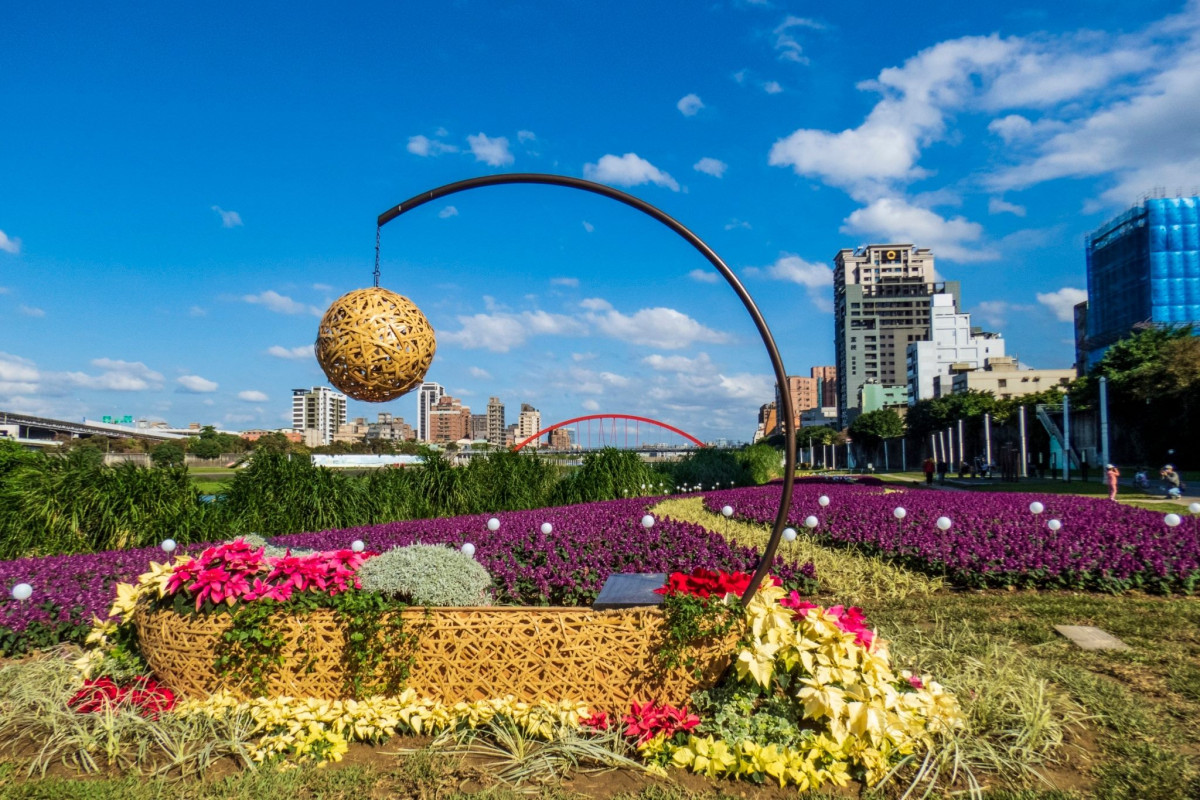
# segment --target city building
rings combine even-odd
[[[377,421],[369,424],[366,436],[368,440],[375,439],[393,441],[413,441],[416,437],[416,433],[412,427],[404,421],[403,417],[394,417],[391,413],[382,412],[378,414]]]
[[[858,408],[862,414],[877,410],[888,409],[894,410],[902,417],[906,415],[910,402],[908,386],[885,386],[871,381],[860,386],[858,397]]]
[[[463,439],[469,439],[471,432],[471,412],[469,407],[462,405],[460,399],[443,394],[428,412],[430,442],[440,444],[455,443]]]
[[[486,414],[471,414],[471,425],[470,436],[473,441],[488,441],[488,415]]]
[[[822,407],[837,406],[838,387],[837,382],[837,368],[833,366],[818,366],[810,368],[810,376],[818,381],[818,392],[820,396],[818,406]]]
[[[909,344],[929,338],[930,296],[944,292],[953,298],[955,310],[960,306],[960,291],[958,282],[935,280],[933,252],[906,244],[874,244],[838,251],[834,260],[835,340],[838,420],[841,427],[849,425],[851,408],[856,408],[859,387],[872,378],[885,386],[907,385],[905,353]]]
[[[297,432],[312,430],[319,432],[320,444],[329,444],[341,425],[347,422],[347,397],[327,387],[313,387],[309,389],[293,389],[292,418],[292,429]]]
[[[541,430],[541,416],[539,411],[529,404],[523,403],[519,414],[516,434],[518,443],[535,434]]]
[[[777,407],[775,402],[770,402],[760,406],[755,434],[751,442],[755,442],[772,435],[776,432],[777,424]]]
[[[951,377],[952,393],[965,393],[969,391],[990,392],[999,399],[1009,399],[1035,393],[1054,388],[1062,390],[1076,377],[1075,369],[1031,369],[1022,367],[1014,356],[988,358],[982,368],[957,373]]]
[[[787,381],[787,389],[790,396],[793,416],[793,424],[798,428],[801,414],[805,411],[819,406],[820,400],[818,381],[812,377],[788,376]],[[776,412],[779,417],[776,432],[783,433],[784,423],[780,410],[784,407],[779,385],[776,383]]]
[[[423,382],[418,391],[417,400],[418,404],[417,417],[417,437],[419,441],[428,442],[434,441],[431,437],[431,421],[430,416],[432,409],[445,394],[444,388],[436,382]]]
[[[1165,325],[1195,324],[1200,335],[1200,198],[1194,197],[1147,198],[1142,203],[1103,225],[1086,239],[1086,257],[1088,301],[1084,318],[1086,337],[1077,347],[1083,357],[1082,371],[1089,370],[1097,364],[1109,346],[1131,334],[1138,323]]]
[[[365,418],[359,417],[350,422],[340,425],[337,430],[332,439],[333,443],[353,443],[365,441],[369,429]]]
[[[498,397],[489,397],[487,408],[487,442],[497,447],[505,445],[505,407]]]
[[[949,377],[953,373],[982,367],[987,359],[1005,356],[1005,343],[1000,334],[984,332],[971,326],[969,314],[956,312],[953,297],[947,294],[935,294],[930,299],[930,329],[928,339],[909,343],[906,350],[906,387],[908,404],[937,397],[934,380],[941,375],[941,385],[949,388]]]
[[[559,450],[570,450],[572,447],[572,442],[571,431],[565,427],[557,428],[550,432],[549,437],[549,448]]]
[[[809,427],[822,426],[837,427],[838,419],[838,411],[836,406],[825,406],[816,408],[808,409],[801,414],[800,423],[800,428]]]

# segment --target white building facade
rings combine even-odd
[[[956,312],[954,296],[945,293],[930,296],[930,332],[928,340],[911,342],[906,347],[906,371],[909,405],[938,396],[938,384],[943,388],[940,394],[949,394],[952,373],[981,368],[988,358],[1005,356],[1005,343],[999,334],[972,331],[969,314]]]
[[[347,423],[347,397],[327,387],[313,387],[309,389],[293,389],[292,430],[303,434],[307,431],[316,431],[322,445],[331,443],[340,426]]]
[[[418,405],[416,435],[418,441],[425,442],[431,442],[431,413],[433,408],[445,393],[445,388],[435,382],[423,382],[418,391],[417,399]]]

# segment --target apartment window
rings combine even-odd
[[[999,379],[998,382],[998,388],[1006,388],[1007,386],[1007,380],[1005,379]]]

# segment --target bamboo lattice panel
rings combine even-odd
[[[414,609],[404,611],[405,631],[417,634],[412,672],[404,686],[429,697],[451,703],[512,695],[523,701],[571,699],[586,702],[595,709],[626,710],[633,699],[683,703],[696,688],[713,685],[730,663],[734,636],[722,642],[708,642],[693,650],[705,670],[698,681],[681,668],[665,675],[655,662],[665,622],[657,608],[598,612],[582,608],[490,608]],[[213,666],[216,648],[231,619],[227,616],[186,618],[172,612],[138,613],[136,620],[141,648],[154,674],[175,691],[188,697],[204,697],[221,688],[244,695],[244,691],[219,678]],[[319,610],[306,617],[285,620],[287,644],[285,664],[268,683],[271,696],[348,697],[342,661],[345,639],[330,610]]]
[[[352,291],[339,298],[327,309],[319,325],[314,354],[330,382],[341,391],[356,399],[369,402],[382,402],[394,399],[413,389],[423,380],[436,352],[436,338],[432,327],[418,307],[407,298],[385,289],[375,287]]]

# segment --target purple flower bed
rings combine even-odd
[[[275,537],[274,543],[295,548],[330,549],[348,547],[353,540],[362,539],[370,551],[415,543],[459,545],[469,541],[476,546],[475,558],[495,577],[498,603],[531,605],[590,605],[610,573],[689,571],[695,567],[745,571],[757,565],[757,549],[730,546],[721,536],[695,524],[659,520],[648,530],[640,524],[648,504],[643,498],[496,514],[502,525],[496,533],[487,530],[488,515],[398,522],[382,525]],[[81,642],[95,617],[105,617],[113,600],[116,582],[131,582],[153,562],[167,559],[157,547],[134,550],[14,560],[0,563],[0,654],[8,655],[67,641]],[[786,563],[777,557],[773,572],[797,588],[809,587],[816,577],[811,564]],[[10,598],[13,585],[23,582],[33,586],[33,598],[22,603]],[[551,535],[542,534],[539,527],[546,521],[554,525]],[[184,549],[196,554],[206,546],[200,543]]]
[[[1200,519],[1186,519],[1178,528],[1169,528],[1163,520],[1165,513],[1134,508],[1102,499],[1059,495],[1001,494],[914,490],[885,493],[881,488],[826,485],[796,485],[788,523],[802,532],[804,518],[813,514],[820,521],[815,533],[825,542],[855,546],[890,557],[905,566],[947,578],[964,587],[1013,586],[1121,591],[1134,588],[1155,592],[1194,592],[1200,579]],[[731,505],[739,519],[771,524],[778,510],[780,487],[762,487],[715,492],[706,497],[706,506],[713,511]],[[943,533],[935,521],[945,515],[953,525]],[[1039,516],[1031,513],[1028,506],[1036,500],[1046,508]],[[1047,525],[1052,518],[1061,521],[1061,529],[1053,532]],[[830,497],[830,505],[823,509],[817,502],[821,494]],[[902,506],[908,514],[898,521],[892,512]]]

